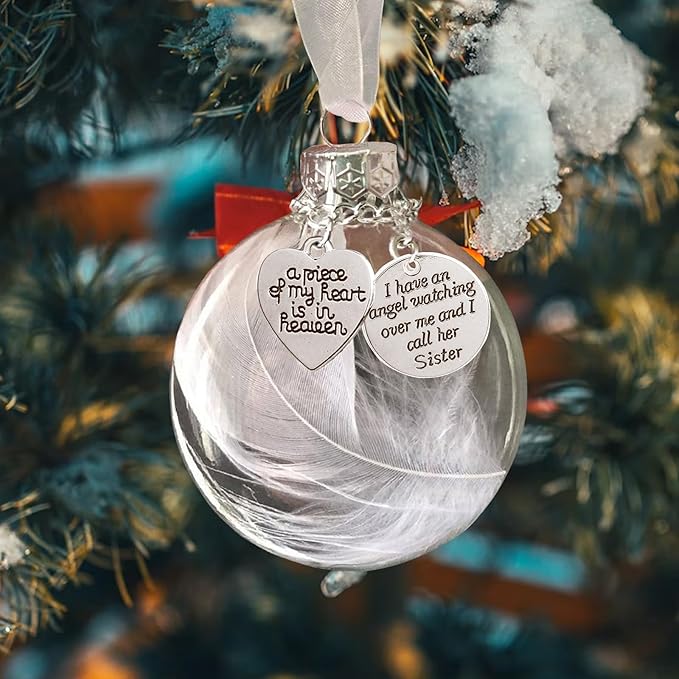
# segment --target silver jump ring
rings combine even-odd
[[[305,254],[310,257],[314,257],[311,253],[313,249],[323,249],[324,253],[326,253],[332,250],[332,246],[330,242],[330,238],[329,233],[317,238],[316,236],[308,238],[304,243],[302,249]]]
[[[419,247],[411,235],[398,235],[391,239],[389,246],[389,251],[393,259],[401,257],[404,253],[402,251],[406,250],[410,252],[411,256],[416,256],[419,252]]]
[[[402,256],[404,250],[410,251],[410,257],[403,264],[403,270],[408,275],[416,275],[420,272],[421,266],[417,256],[419,252],[419,247],[413,238],[411,234],[401,234],[403,235],[393,237],[388,248],[392,258],[396,259]]]
[[[318,247],[325,247],[330,244],[330,241],[332,229],[333,228],[329,227],[323,233],[320,237],[317,237],[319,241]]]
[[[335,144],[328,139],[325,132],[326,123],[329,111],[325,108],[322,112],[319,124],[320,136],[323,143],[328,146],[336,146],[339,144]],[[366,119],[367,127],[362,137],[358,143],[362,144],[368,140],[373,130],[372,120],[367,110],[366,112]]]

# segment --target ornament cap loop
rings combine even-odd
[[[320,137],[324,145],[331,146],[341,146],[341,144],[335,144],[331,142],[326,134],[326,125],[328,118],[329,111],[325,108],[322,112],[319,124]],[[373,129],[372,119],[368,111],[364,109],[365,117],[359,122],[366,125],[364,132],[361,138],[357,143],[362,144],[366,142],[372,133]]]

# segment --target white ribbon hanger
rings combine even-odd
[[[319,93],[323,109],[354,123],[369,121],[369,113],[376,100],[379,74],[379,53],[380,31],[384,0],[293,0],[294,9],[304,44],[319,81]]]

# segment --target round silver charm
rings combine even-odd
[[[476,357],[486,342],[490,328],[491,310],[488,294],[482,282],[471,269],[456,259],[437,253],[426,252],[402,256],[387,263],[376,274],[373,304],[365,319],[363,330],[367,342],[381,361],[398,372],[415,378],[432,378],[445,376],[464,367]]]
[[[257,283],[259,303],[265,317],[276,335],[293,355],[310,370],[315,370],[329,361],[341,351],[354,336],[370,306],[373,292],[373,270],[368,260],[356,251],[326,249],[320,257],[312,258],[310,247],[303,250],[283,249],[274,251],[262,262]]]

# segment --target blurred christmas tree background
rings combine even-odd
[[[167,388],[174,334],[189,296],[215,258],[214,242],[187,240],[187,233],[212,229],[214,182],[295,190],[299,151],[317,140],[318,109],[315,83],[287,0],[247,0],[210,3],[155,0],[0,0],[0,584],[0,631],[4,653],[0,675],[9,679],[147,679],[179,677],[444,679],[622,677],[649,679],[679,677],[679,232],[676,206],[679,176],[677,50],[679,11],[670,0],[599,2],[618,28],[647,55],[644,88],[651,94],[613,152],[558,151],[561,206],[527,220],[532,239],[521,249],[487,265],[506,295],[522,333],[528,366],[530,397],[527,427],[516,464],[496,500],[472,530],[424,559],[371,575],[335,600],[320,595],[320,573],[273,558],[244,542],[214,516],[188,480],[173,442]],[[498,25],[504,13],[529,2],[386,0],[382,49],[383,75],[374,116],[375,137],[400,143],[405,188],[435,204],[461,201],[460,176],[450,164],[467,141],[465,124],[450,117],[449,85],[475,73],[467,31],[479,24]],[[477,210],[441,226],[458,243],[469,237]],[[573,82],[577,99],[597,105],[584,82]],[[589,5],[588,0],[563,0],[563,5]]]

